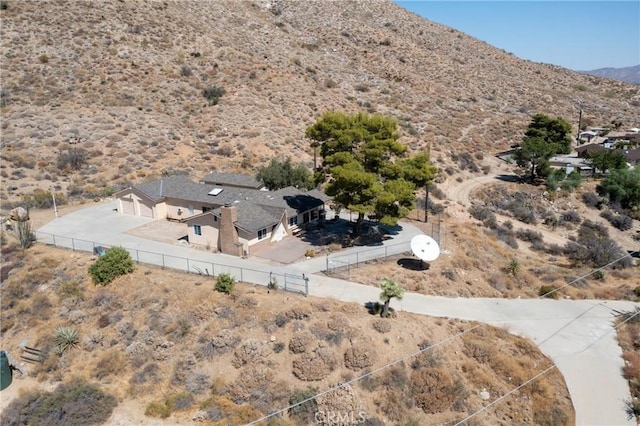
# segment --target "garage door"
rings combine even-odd
[[[134,215],[134,206],[133,199],[130,197],[122,197],[121,200],[122,209],[121,213],[126,214]]]
[[[139,202],[140,216],[145,217],[153,218],[153,211],[151,206],[146,204],[142,201],[140,200]]]

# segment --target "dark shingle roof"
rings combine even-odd
[[[252,175],[233,173],[223,173],[213,172],[203,179],[203,183],[229,187],[235,187],[253,189],[259,189],[265,186]]]
[[[182,175],[176,175],[163,178],[157,181],[134,185],[135,189],[143,193],[156,202],[166,197],[180,199],[190,202],[216,206],[229,205],[236,206],[238,214],[237,226],[250,232],[254,232],[277,224],[281,220],[284,210],[289,217],[319,206],[331,198],[317,190],[304,192],[294,187],[289,187],[274,191],[265,191],[254,189],[210,185],[197,183]],[[222,188],[218,195],[214,196],[208,193],[215,188]],[[219,209],[215,209],[213,213],[219,217]]]

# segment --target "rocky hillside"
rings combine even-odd
[[[634,125],[640,115],[640,90],[638,86],[577,73],[559,67],[525,61],[453,29],[426,20],[389,1],[154,1],[128,0],[96,2],[75,0],[29,2],[9,0],[0,12],[2,144],[2,199],[14,201],[38,187],[75,195],[100,196],[106,187],[116,189],[128,182],[143,180],[167,170],[187,170],[198,178],[211,169],[250,171],[273,156],[289,155],[310,161],[310,150],[303,131],[326,109],[377,112],[396,116],[404,134],[403,142],[417,150],[432,145],[438,166],[451,164],[450,154],[465,151],[488,153],[518,140],[532,113],[544,112],[576,122],[580,103],[584,118],[596,124],[620,121],[625,127]],[[210,103],[202,93],[222,89],[224,94]]]

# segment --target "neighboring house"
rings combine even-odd
[[[208,184],[229,187],[252,189],[263,189],[264,185],[252,175],[241,174],[237,173],[226,173],[212,172],[202,180],[203,183]]]
[[[597,144],[593,144],[583,145],[577,148],[576,147],[577,154],[579,158],[587,158],[589,154],[595,152],[604,150],[606,148],[601,144]]]
[[[593,167],[586,163],[584,159],[582,158],[571,156],[556,156],[549,159],[549,164],[552,168],[563,169],[567,175],[573,172],[576,172],[582,175],[591,175],[593,172]]]
[[[585,142],[583,141],[589,142],[599,134],[593,131],[582,131],[584,132],[580,132],[579,135],[578,139],[583,142]]]
[[[135,185],[116,193],[119,213],[150,217],[156,219],[180,220],[188,225],[188,237],[190,242],[219,250],[225,253],[241,256],[249,254],[251,247],[277,241],[292,233],[299,225],[324,219],[325,203],[331,198],[316,190],[304,192],[292,187],[285,188],[275,191],[267,191],[237,186],[226,186],[195,183],[185,176],[171,176],[152,182]],[[226,180],[236,184],[250,184],[239,178]]]
[[[630,165],[634,167],[636,166],[640,166],[640,149],[623,149],[622,152],[625,158],[626,162]]]

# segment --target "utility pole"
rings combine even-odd
[[[580,106],[579,113],[579,119],[577,135],[577,145],[581,144],[580,143],[580,136],[582,119],[582,115],[583,111],[581,107]]]
[[[55,217],[58,218],[58,214],[56,202],[55,196],[55,192],[53,190],[52,192],[52,196],[54,211]]]

